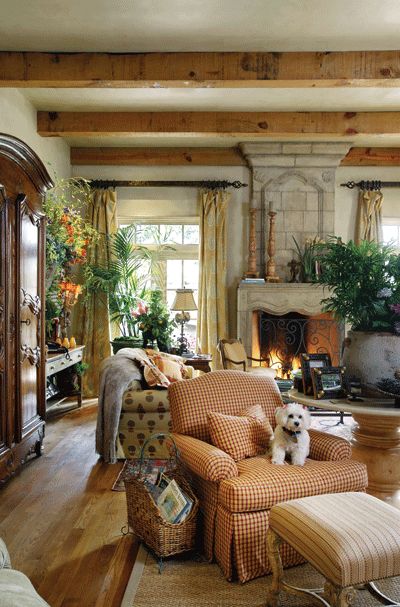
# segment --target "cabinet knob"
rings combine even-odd
[[[25,319],[27,320],[23,320],[19,321],[22,323],[20,324],[26,324],[28,327],[31,323],[31,320],[29,319]]]

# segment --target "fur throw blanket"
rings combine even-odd
[[[142,377],[139,360],[144,352],[140,349],[123,348],[115,355],[104,360],[100,369],[100,379],[96,436],[96,452],[103,457],[106,463],[116,463],[116,442],[119,422],[122,406],[122,397],[128,386],[133,380],[141,381]]]

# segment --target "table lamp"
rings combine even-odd
[[[181,355],[186,352],[188,352],[188,341],[184,334],[184,325],[190,321],[190,315],[189,311],[197,310],[198,309],[193,296],[193,289],[177,289],[174,301],[171,307],[171,311],[178,311],[174,318],[176,322],[181,325],[181,334],[177,341],[179,344],[179,354]]]

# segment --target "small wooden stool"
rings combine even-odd
[[[364,493],[340,493],[307,497],[278,504],[271,509],[268,534],[268,554],[273,572],[272,586],[267,601],[267,607],[278,607],[280,590],[285,590],[290,593],[302,596],[311,596],[327,607],[347,607],[352,604],[357,587],[365,585],[384,604],[394,607],[400,605],[381,593],[372,582],[400,575],[400,511],[380,500]],[[326,578],[325,588],[312,590],[295,588],[283,581],[283,571],[279,550],[282,541],[288,543]]]

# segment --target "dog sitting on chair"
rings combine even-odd
[[[276,409],[275,416],[277,424],[274,433],[271,446],[272,454],[272,463],[280,465],[284,464],[286,454],[290,454],[292,464],[303,466],[309,453],[310,438],[308,431],[311,422],[309,410],[297,403],[292,402]]]

